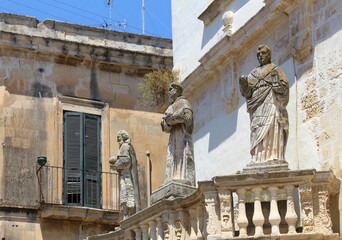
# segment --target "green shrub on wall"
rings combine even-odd
[[[174,77],[173,73],[169,70],[165,69],[158,69],[144,75],[143,81],[139,84],[140,95],[142,100],[144,104],[151,105],[156,105],[163,104],[167,99],[167,94],[170,83],[174,81]]]

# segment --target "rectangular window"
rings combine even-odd
[[[69,205],[83,206],[88,207],[101,208],[101,150],[101,141],[100,137],[101,129],[101,117],[99,116],[85,113],[65,111],[64,114],[64,139],[63,143],[64,157],[64,181],[63,196],[64,204]]]

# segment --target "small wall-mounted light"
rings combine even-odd
[[[38,156],[37,158],[37,162],[40,166],[44,166],[45,165],[47,161],[47,157],[43,156]]]

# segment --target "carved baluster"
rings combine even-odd
[[[307,183],[299,186],[300,193],[301,209],[302,209],[301,214],[303,230],[304,233],[313,232],[314,230],[313,208],[313,204],[312,189],[311,184]]]
[[[239,212],[238,213],[237,224],[239,227],[239,235],[240,237],[244,237],[247,236],[247,230],[248,220],[246,214],[245,198],[246,196],[246,189],[242,188],[238,189],[237,188],[238,200],[238,208]]]
[[[229,190],[225,189],[220,189],[218,192],[219,199],[220,203],[221,225],[221,234],[223,238],[232,237],[233,237],[233,231],[232,218],[233,220],[232,211],[232,204],[231,193]]]
[[[148,225],[147,224],[144,224],[140,225],[140,226],[142,230],[142,240],[148,240]]]
[[[209,191],[211,192],[206,192],[204,193],[205,197],[205,207],[207,215],[206,225],[207,239],[212,237],[217,236],[219,229],[218,230],[219,225],[219,222],[217,212],[216,210],[217,206],[217,192],[215,191]]]
[[[157,240],[156,227],[156,223],[157,225],[156,221],[152,220],[147,222],[149,223],[148,224],[150,228],[150,239],[153,240]]]
[[[204,211],[203,206],[204,205],[200,204],[198,205],[197,206],[197,219],[198,217],[197,226],[197,239],[200,240],[204,239],[205,232],[204,221]]]
[[[258,187],[257,188],[253,188],[252,191],[254,194],[254,212],[253,217],[252,219],[255,226],[255,235],[256,237],[261,236],[263,235],[263,231],[264,217],[262,212],[260,196],[262,189],[263,188]]]
[[[157,240],[163,240],[163,236],[164,238],[163,233],[162,218],[160,217],[158,217],[156,218],[157,222]]]
[[[169,240],[173,239],[172,231],[170,231],[174,228],[172,226],[167,223],[164,223],[163,228],[163,233],[164,237],[163,240]]]
[[[191,227],[190,234],[190,240],[197,240],[196,230],[197,226],[197,209],[195,208],[191,208],[189,209],[190,219],[190,229]]]
[[[270,210],[269,221],[272,227],[272,235],[279,235],[280,233],[279,229],[279,225],[281,221],[281,218],[278,210],[277,199],[278,201],[277,197],[278,187],[268,187],[268,190],[270,194],[271,198],[270,206]]]
[[[178,211],[179,220],[181,227],[181,239],[189,239],[189,234],[188,236],[189,230],[189,222],[188,213],[186,212],[182,209],[181,209],[179,210]]]
[[[165,219],[169,220],[165,226],[164,231],[164,240],[172,240],[176,238],[175,233],[175,220],[176,216],[174,215],[177,213],[173,212],[169,212],[165,213]]]
[[[141,229],[137,227],[138,228],[134,228],[135,236],[135,240],[141,240]]]
[[[135,239],[131,230],[126,230],[125,232],[124,239],[127,240],[131,240]]]
[[[298,219],[297,215],[295,211],[294,200],[294,189],[295,189],[293,185],[286,185],[285,187],[287,199],[287,211],[285,217],[285,219],[288,225],[289,230],[288,233],[292,233],[290,234],[296,233],[296,224]]]

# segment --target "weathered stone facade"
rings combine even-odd
[[[261,44],[267,44],[272,50],[272,61],[283,69],[289,79],[290,89],[290,99],[288,107],[290,128],[289,142],[286,156],[292,169],[301,169],[314,167],[318,169],[332,169],[339,174],[341,157],[339,126],[338,120],[341,108],[341,97],[339,93],[341,89],[341,57],[340,50],[341,28],[336,23],[341,17],[341,2],[336,0],[326,1],[258,1],[253,2],[256,8],[262,5],[257,12],[245,12],[252,8],[250,0],[245,3],[234,1],[223,11],[217,13],[216,18],[208,25],[201,26],[194,18],[195,12],[181,17],[174,16],[174,22],[183,21],[186,27],[174,27],[174,64],[179,66],[186,96],[193,105],[195,122],[194,133],[194,145],[198,180],[204,180],[216,175],[222,175],[238,171],[248,163],[248,138],[249,116],[245,112],[246,107],[238,88],[238,77],[246,72],[250,72],[257,63],[254,50]],[[238,9],[234,14],[232,36],[227,36],[223,30],[223,23],[219,21],[225,11],[232,11]],[[195,3],[174,1],[174,9],[185,9]],[[197,11],[197,16],[207,10],[208,1],[202,0],[197,3],[207,6]],[[192,48],[184,49],[188,42],[192,42]],[[238,141],[239,150],[233,147]],[[189,29],[197,29],[196,35]],[[187,34],[188,38],[176,38]],[[202,40],[201,49],[197,42]],[[211,36],[210,41],[203,42]],[[233,159],[244,159],[238,162]],[[195,50],[198,55],[192,54]],[[186,62],[183,68],[182,61]],[[208,169],[209,164],[212,168]]]
[[[339,239],[341,218],[340,186],[341,170],[340,166],[341,158],[340,138],[341,127],[338,120],[341,110],[341,77],[342,69],[341,44],[342,34],[340,21],[342,14],[342,2],[338,0],[322,1],[255,0],[251,1],[229,0],[187,0],[173,0],[173,59],[183,87],[185,96],[191,102],[194,112],[194,145],[196,164],[196,179],[200,180],[197,191],[188,197],[171,200],[165,200],[122,222],[118,231],[88,239],[149,239],[148,231],[153,239]],[[257,64],[255,49],[260,45],[268,45],[272,52],[272,61],[284,71],[289,80],[290,98],[288,105],[290,132],[286,157],[290,170],[276,170],[260,172],[252,172],[240,171],[250,162],[249,149],[249,116],[245,112],[246,107],[238,88],[238,77],[252,70]],[[306,170],[314,168],[318,170]]]
[[[151,173],[152,191],[164,181],[158,169],[166,167],[161,160],[166,149],[167,137],[160,134],[159,122],[162,115],[154,108],[142,105],[139,99],[138,84],[145,73],[157,68],[172,69],[172,57],[171,40],[114,31],[48,20],[41,22],[29,17],[0,13],[0,139],[0,207],[1,215],[0,238],[13,239],[38,239],[61,239],[62,232],[64,239],[80,239],[87,236],[110,231],[118,224],[118,216],[117,175],[110,169],[108,159],[119,150],[115,140],[117,131],[124,128],[129,131],[135,147],[139,167],[141,188],[141,198],[146,208],[148,196],[146,191],[148,182],[144,174],[148,171],[146,151],[150,151],[150,158],[153,168]],[[98,148],[100,153],[101,185],[98,195],[101,207],[95,208],[65,206],[63,174],[64,142],[63,117],[64,112],[79,112],[99,117],[101,127],[99,132],[100,144]],[[38,171],[36,159],[40,155],[46,156],[48,160],[46,165]]]

